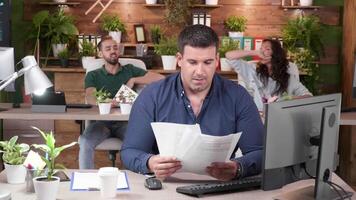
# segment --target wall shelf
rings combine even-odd
[[[317,10],[321,8],[321,6],[281,6],[281,8],[285,10],[294,9],[312,9]]]
[[[196,5],[192,5],[191,8],[218,8],[223,6],[221,5],[214,5],[198,4],[194,4]],[[165,4],[146,4],[143,6],[148,7],[154,7],[158,8],[165,7]]]
[[[40,5],[55,6],[75,6],[80,5],[80,2],[66,2],[62,3],[56,2],[39,2]]]

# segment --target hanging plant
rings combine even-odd
[[[165,19],[167,23],[175,25],[188,25],[189,22],[191,18],[191,13],[190,9],[193,4],[197,3],[197,0],[165,0],[166,11],[165,15]]]

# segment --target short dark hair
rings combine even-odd
[[[97,44],[98,49],[101,51],[102,46],[102,42],[109,40],[113,40],[113,39],[110,35],[106,35],[101,37],[101,41]]]
[[[188,26],[182,30],[180,34],[179,33],[178,44],[179,51],[182,55],[184,52],[184,47],[187,45],[194,47],[199,47],[204,48],[212,46],[215,46],[217,51],[218,50],[219,40],[217,35],[215,31],[211,28],[207,26],[203,25],[190,25],[192,26]]]

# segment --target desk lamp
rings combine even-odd
[[[19,77],[23,75],[24,75],[25,91],[26,94],[30,94],[32,93],[36,94],[40,94],[44,92],[46,88],[52,87],[53,85],[46,75],[43,72],[39,67],[36,61],[34,56],[30,55],[25,57],[18,63],[22,62],[23,68],[9,76],[0,82],[0,91],[2,90],[8,85]]]

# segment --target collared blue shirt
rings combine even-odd
[[[239,148],[241,149],[243,156],[235,159],[240,162],[242,169],[242,176],[246,176],[256,174],[261,171],[262,153],[262,145],[264,130],[257,108],[252,98],[243,87],[223,78],[220,75],[214,74],[212,85],[208,94],[204,101],[199,115],[196,117],[182,86],[180,72],[157,82],[151,84],[144,88],[136,100],[131,111],[127,130],[121,152],[121,158],[125,167],[130,170],[140,173],[149,173],[147,162],[150,157],[154,154],[159,154],[154,134],[150,124],[152,122],[169,122],[185,124],[200,124],[202,133],[210,135],[221,136],[242,131],[242,134],[231,158],[233,159],[235,151]]]

